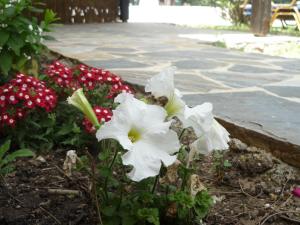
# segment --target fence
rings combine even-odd
[[[51,9],[56,12],[58,17],[61,18],[59,22],[64,23],[97,23],[110,22],[115,21],[118,15],[118,0],[43,0],[43,3],[45,3],[47,8]]]

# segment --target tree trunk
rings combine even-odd
[[[251,23],[251,27],[252,31],[255,36],[265,36],[268,34],[270,27],[271,13],[271,0],[253,0],[252,3],[252,10]]]

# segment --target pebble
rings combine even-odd
[[[247,150],[247,146],[248,147],[246,144],[242,142],[238,139],[233,138],[230,143],[230,148],[233,150],[243,151]]]

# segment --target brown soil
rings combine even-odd
[[[291,225],[300,224],[300,199],[295,197],[291,193],[292,188],[300,184],[300,174],[298,170],[281,162],[262,150],[236,142],[232,146],[230,151],[226,152],[221,161],[226,159],[233,165],[227,168],[220,166],[216,169],[216,162],[212,156],[200,159],[196,162],[200,167],[198,172],[204,184],[215,197],[216,203],[205,220],[206,225]],[[0,186],[0,225],[48,225],[52,224],[73,225],[96,225],[95,213],[88,189],[89,183],[87,176],[75,172],[71,178],[66,177],[61,168],[63,164],[65,153],[56,153],[44,157],[47,162],[42,162],[35,159],[20,160],[16,162],[16,171],[5,178],[5,185]],[[80,191],[80,195],[68,194],[50,194],[49,189],[72,190]]]
[[[205,185],[210,191],[210,193],[216,196],[216,203],[206,219],[207,225],[276,225],[293,225],[300,224],[300,199],[292,195],[292,191],[295,186],[300,185],[300,174],[299,170],[281,162],[270,154],[260,149],[253,147],[249,147],[235,139],[231,146],[231,150],[225,153],[224,160],[231,162],[232,166],[228,168],[213,169],[215,163],[211,156],[202,160],[199,173],[202,178]]]
[[[53,224],[70,225],[79,225],[96,224],[94,218],[94,210],[92,206],[90,197],[86,193],[88,194],[86,185],[88,182],[87,178],[79,174],[75,174],[71,179],[66,177],[61,169],[65,154],[55,154],[44,157],[47,162],[43,162],[36,160],[19,160],[16,164],[16,171],[5,178],[5,184],[0,187],[0,225],[49,225]],[[76,190],[80,191],[80,195],[68,194],[53,194],[49,193],[49,189],[59,189]]]

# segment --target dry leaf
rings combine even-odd
[[[178,168],[181,164],[182,163],[178,160],[176,160],[172,165],[167,168],[167,171],[164,177],[159,180],[161,184],[173,184],[177,182],[178,178]]]
[[[66,158],[63,165],[63,169],[65,173],[67,176],[71,176],[72,174],[72,169],[76,167],[76,164],[78,157],[75,150],[69,150],[66,155]]]
[[[193,197],[197,195],[197,193],[202,191],[205,190],[206,190],[206,188],[200,180],[200,178],[197,174],[193,174],[192,176],[191,174],[189,185],[190,183],[190,193]]]

